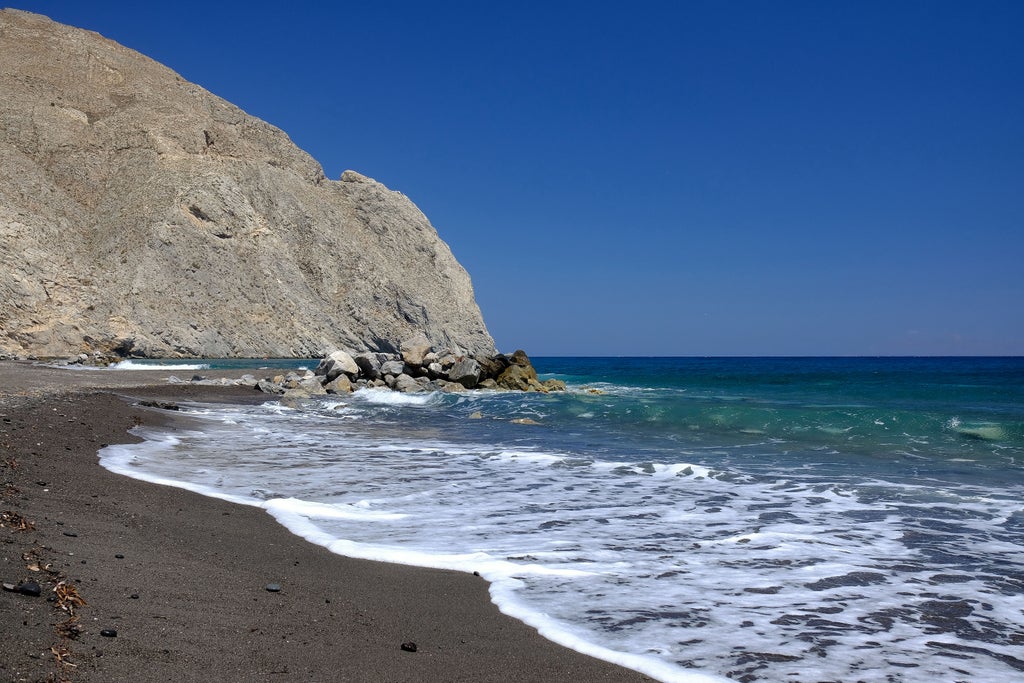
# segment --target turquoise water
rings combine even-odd
[[[826,681],[1006,681],[1024,678],[1024,389],[1024,358],[846,359],[534,358],[540,373],[567,381],[570,391],[550,394],[490,393],[404,395],[369,391],[286,406],[191,405],[192,431],[146,433],[145,444],[105,448],[102,462],[113,470],[263,507],[295,533],[345,555],[478,572],[491,581],[494,602],[557,642],[646,672],[661,680]]]
[[[600,419],[630,434],[665,442],[732,446],[751,438],[774,440],[776,454],[839,450],[847,456],[839,461],[839,467],[884,467],[880,461],[898,462],[909,458],[936,475],[960,458],[973,459],[978,470],[1019,465],[1024,445],[1024,358],[752,358],[748,359],[536,358],[538,370],[577,385],[635,389],[623,403],[605,402]]]

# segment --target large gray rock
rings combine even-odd
[[[285,394],[291,396],[299,396],[308,397],[327,394],[327,391],[318,378],[312,377],[305,377],[294,382],[286,390]]]
[[[249,115],[148,58],[97,35],[14,9],[0,11],[0,352],[9,355],[67,356],[97,351],[156,356],[318,356],[334,349],[397,351],[401,341],[421,333],[437,348],[464,347],[474,355],[494,352],[467,275],[426,218],[407,197],[351,170],[338,181],[326,180],[320,166],[280,130]]]
[[[397,376],[395,380],[395,384],[393,388],[397,391],[406,393],[421,392],[425,388],[412,377],[404,373]]]
[[[388,361],[382,364],[380,368],[380,374],[385,375],[397,376],[404,373],[406,368],[405,363],[397,360],[391,360],[393,361]]]
[[[365,353],[354,356],[354,361],[359,369],[361,376],[369,380],[379,379],[380,375],[381,363],[375,355],[370,353]]]
[[[344,374],[352,378],[356,377],[360,372],[360,368],[350,354],[343,350],[339,350],[331,353],[319,363],[315,371],[315,375],[324,376],[328,382],[332,381],[340,375]]]
[[[481,377],[481,366],[477,361],[471,358],[463,358],[457,362],[448,372],[448,379],[452,382],[456,382],[467,388],[475,387],[478,383]]]

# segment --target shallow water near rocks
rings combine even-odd
[[[512,393],[404,394],[373,390],[285,405],[187,404],[190,430],[141,432],[146,442],[105,448],[100,461],[114,471],[263,507],[293,532],[343,555],[473,572],[490,579],[492,597],[502,610],[535,626],[555,641],[666,680],[821,681],[1006,681],[1024,676],[1024,374],[1024,359],[583,359],[533,359],[540,372],[569,382],[570,392],[544,395]]]

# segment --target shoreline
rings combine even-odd
[[[0,511],[11,512],[0,531],[0,580],[6,584],[35,579],[43,589],[40,597],[0,591],[0,672],[11,681],[220,680],[543,681],[547,680],[650,681],[645,675],[556,645],[525,624],[499,612],[490,600],[487,581],[469,574],[353,559],[335,555],[290,533],[264,511],[111,473],[98,464],[97,451],[104,444],[138,441],[126,431],[136,424],[173,425],[172,413],[138,407],[126,399],[259,401],[271,398],[247,388],[165,384],[167,370],[82,372],[2,361],[0,375]],[[60,580],[70,581],[87,604],[75,609],[76,622],[46,599]],[[29,530],[12,529],[17,518],[32,523]],[[204,371],[203,375],[235,377],[244,373]],[[403,651],[402,644],[413,642],[417,652]],[[54,631],[63,623],[65,637]],[[99,635],[116,629],[117,637]]]

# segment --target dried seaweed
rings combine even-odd
[[[27,531],[35,529],[34,524],[18,513],[9,510],[0,512],[0,527],[5,527],[10,528],[14,531]]]
[[[73,616],[75,608],[87,605],[87,603],[81,596],[74,585],[65,581],[58,582],[53,590],[56,596],[56,606],[61,609],[66,611]]]

